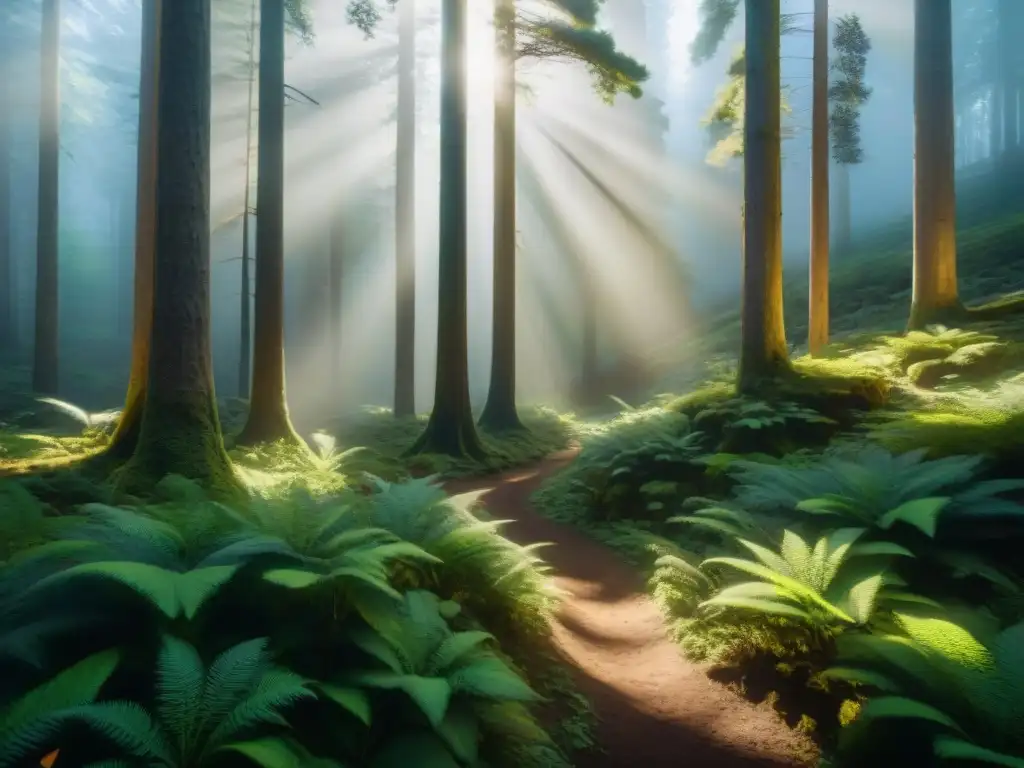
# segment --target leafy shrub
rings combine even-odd
[[[662,518],[671,504],[693,493],[701,481],[705,468],[695,460],[701,455],[701,435],[691,431],[690,420],[682,414],[659,407],[640,410],[625,410],[599,430],[583,437],[580,454],[573,464],[542,487],[534,499],[551,515],[600,520]]]
[[[918,721],[928,726],[920,732],[901,729],[900,739],[917,732],[930,742],[930,752],[941,765],[969,762],[980,765],[1024,766],[1024,731],[1021,726],[1024,709],[1024,623],[1012,626],[982,640],[963,627],[945,619],[896,614],[897,632],[874,635],[851,635],[840,640],[840,665],[826,672],[828,677],[854,682],[881,694],[869,700],[862,708],[856,722],[846,730],[841,744],[847,752],[854,752],[862,740],[888,735],[881,728],[888,722]]]
[[[716,442],[708,447],[721,452],[758,453],[782,455],[801,446],[825,444],[835,431],[836,421],[798,403],[785,400],[770,402],[743,397],[737,397],[698,411],[694,416],[694,427],[708,434],[716,436]]]
[[[258,499],[245,509],[230,509],[200,498],[195,487],[180,479],[164,490],[175,500],[133,509],[92,504],[62,537],[20,553],[0,570],[0,610],[7,620],[0,632],[0,667],[7,671],[0,697],[8,715],[0,766],[20,765],[58,747],[69,764],[219,765],[229,751],[259,765],[476,765],[481,763],[529,765],[538,754],[557,765],[559,752],[525,707],[538,698],[503,656],[478,618],[491,619],[518,598],[533,606],[532,620],[544,623],[553,595],[543,592],[543,576],[534,557],[496,535],[494,524],[478,524],[464,508],[446,507],[426,482],[407,494],[383,483],[376,497]],[[449,574],[439,558],[384,525],[412,534],[456,563]],[[463,611],[496,595],[506,601],[481,618]],[[443,597],[417,586],[445,587],[466,576],[463,592]],[[82,661],[82,655],[117,646],[124,654]],[[67,679],[84,676],[80,693],[68,692]],[[464,592],[477,586],[488,591],[482,597]],[[410,519],[426,510],[431,522]]]

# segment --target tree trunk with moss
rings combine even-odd
[[[962,309],[958,294],[955,220],[956,214],[954,171],[952,20],[950,0],[916,0],[914,58],[915,94],[914,237],[912,305],[908,327],[915,329],[956,318]]]
[[[415,195],[416,100],[416,0],[402,0],[399,7],[399,44],[396,167],[395,247],[396,281],[395,306],[396,311],[394,405],[393,412],[396,417],[406,417],[415,415],[416,233]]]
[[[59,176],[60,97],[59,78],[61,10],[60,0],[42,0],[41,26],[38,180],[37,241],[35,304],[34,351],[32,378],[33,392],[52,395],[57,393],[59,384]]]
[[[442,0],[440,158],[439,288],[437,353],[434,404],[426,429],[410,450],[410,454],[429,453],[483,458],[484,451],[473,421],[469,392],[467,332],[467,106],[465,77],[467,0]]]
[[[494,129],[494,190],[492,351],[489,391],[480,422],[481,427],[493,432],[523,430],[516,406],[516,260],[517,256],[516,175],[516,58],[515,9],[513,0],[499,0],[496,12],[496,33]]]
[[[196,479],[217,494],[236,492],[239,484],[223,445],[216,404],[211,363],[210,256],[210,203],[211,33],[210,0],[174,0],[161,8],[159,66],[159,113],[155,233],[153,319],[149,349],[149,368],[139,436],[135,452],[120,474],[119,485],[130,492],[144,492],[169,473]]]
[[[295,444],[302,442],[291,425],[285,396],[283,211],[284,177],[284,57],[285,11],[281,0],[261,0],[260,30],[257,213],[254,343],[252,384],[248,419],[236,441],[240,446],[283,440]]]
[[[809,279],[809,306],[808,339],[809,351],[813,356],[820,353],[829,340],[829,233],[830,221],[828,81],[828,0],[815,0],[814,9],[813,36],[812,166],[811,179],[811,239]]]
[[[129,379],[125,405],[105,456],[119,461],[128,459],[135,450],[138,439],[148,380],[150,349],[153,320],[157,163],[157,143],[159,112],[160,21],[162,0],[143,0],[137,155],[136,214],[134,261],[134,290],[131,359]]]
[[[783,316],[781,215],[780,0],[761,0],[746,3],[746,93],[744,113],[744,148],[743,285],[740,358],[738,388],[745,392],[758,389],[763,381],[788,368],[788,355]]]

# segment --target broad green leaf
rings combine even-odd
[[[849,513],[853,507],[850,503],[833,498],[812,498],[799,502],[796,506],[796,510],[813,514],[822,514],[841,515]]]
[[[0,734],[11,734],[32,721],[58,710],[92,701],[112,674],[120,660],[120,654],[112,649],[88,657],[63,670],[47,681],[34,688],[0,712]],[[0,737],[0,745],[5,740]]]
[[[869,670],[847,667],[832,667],[820,673],[820,677],[827,680],[839,680],[860,685],[870,686],[886,692],[895,692],[899,690],[899,685],[883,674]]]
[[[938,736],[933,743],[933,751],[936,757],[945,760],[964,761],[992,765],[1003,766],[1007,768],[1024,768],[1024,759],[995,751],[976,745],[964,740],[948,736]]]
[[[771,582],[787,590],[800,599],[814,604],[842,621],[853,624],[855,620],[840,609],[830,603],[804,584],[796,580],[778,573],[763,565],[739,558],[720,557],[706,559],[702,565],[727,565],[750,574]]]
[[[480,734],[479,722],[474,712],[470,709],[462,707],[452,707],[443,721],[437,728],[437,732],[444,740],[454,755],[461,761],[467,765],[477,765],[479,748]]]
[[[77,565],[49,576],[36,583],[29,591],[44,589],[83,577],[96,577],[121,583],[146,598],[162,612],[170,618],[175,618],[180,610],[180,606],[174,573],[153,565],[135,562],[92,562]]]
[[[790,617],[809,623],[813,622],[813,617],[805,611],[790,604],[766,599],[748,598],[739,596],[731,597],[716,596],[699,604],[700,608],[714,606],[745,609],[763,613]]]
[[[874,720],[891,719],[911,719],[927,721],[962,733],[960,726],[946,714],[935,708],[922,702],[899,696],[884,696],[868,700],[862,708],[858,716],[858,722],[869,723]]]
[[[431,678],[414,675],[404,675],[385,672],[364,672],[353,675],[352,680],[358,684],[377,688],[402,690],[412,699],[435,728],[440,724],[446,714],[452,691],[449,681],[442,678]]]
[[[320,575],[310,571],[291,569],[277,569],[266,572],[263,576],[263,580],[291,589],[303,589],[313,585],[321,581],[324,578]]]
[[[948,504],[951,499],[942,497],[932,497],[930,498],[914,499],[886,512],[878,521],[879,528],[888,529],[897,522],[902,522],[918,529],[928,536],[934,539],[939,514]]]
[[[904,547],[894,543],[885,541],[875,541],[853,545],[846,556],[851,557],[891,556],[916,557],[914,553]]]
[[[231,751],[239,753],[262,768],[304,768],[307,764],[304,760],[308,755],[291,742],[279,737],[265,737],[257,739],[229,744],[222,747],[217,751]]]
[[[238,566],[225,566],[214,566],[192,570],[176,575],[176,579],[180,604],[186,618],[192,619],[205,602],[233,577],[238,570]]]
[[[372,710],[369,698],[365,692],[357,688],[317,682],[314,686],[315,690],[340,706],[368,726],[371,726]]]

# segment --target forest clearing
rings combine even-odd
[[[1024,766],[1024,201],[1023,62],[1013,48],[1024,14],[1013,0],[104,0],[7,0],[0,12],[0,768],[343,768],[566,768]]]

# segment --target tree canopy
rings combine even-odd
[[[603,99],[610,102],[618,93],[625,93],[637,98],[643,94],[640,85],[649,77],[648,70],[643,64],[617,50],[613,36],[608,32],[597,27],[597,20],[602,0],[535,0],[531,3],[516,2],[516,54],[518,59],[541,59],[583,63],[593,78],[594,88]],[[393,9],[399,0],[350,0],[347,9],[347,20],[367,35],[372,36],[383,17],[382,4]]]
[[[836,76],[830,85],[829,98],[833,106],[830,119],[833,158],[839,163],[845,165],[860,164],[864,158],[860,138],[860,110],[871,94],[871,90],[864,82],[867,57],[871,44],[856,14],[849,14],[837,20],[833,43],[836,55],[831,67]]]

